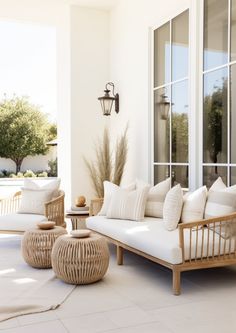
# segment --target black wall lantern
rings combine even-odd
[[[114,94],[114,85],[112,82],[108,82],[105,87],[105,91],[104,89],[105,94],[103,97],[99,97],[98,100],[100,101],[103,112],[103,115],[107,116],[111,115],[112,106],[114,101],[115,101],[115,112],[118,113],[119,111],[119,94]],[[112,94],[114,96],[110,96],[110,92],[111,90],[108,89],[108,85],[112,87]]]

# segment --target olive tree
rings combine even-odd
[[[4,99],[0,104],[0,157],[8,158],[14,161],[16,165],[16,173],[20,171],[21,165],[24,158],[28,156],[33,156],[41,154],[44,155],[48,152],[48,147],[46,143],[54,138],[52,127],[55,126],[50,124],[47,118],[47,115],[41,112],[39,108],[29,102],[28,98],[24,97],[14,97],[10,99]]]

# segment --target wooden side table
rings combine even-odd
[[[66,218],[71,219],[72,226],[72,230],[81,229],[86,229],[86,226],[85,221],[88,216],[89,218],[89,210],[88,212],[84,212],[81,214],[78,212],[72,214],[68,213],[66,214]]]

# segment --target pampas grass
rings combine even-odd
[[[115,147],[114,154],[111,153],[110,144],[110,139],[109,132],[107,128],[105,128],[102,139],[95,147],[95,151],[96,161],[89,161],[85,159],[85,163],[88,169],[91,180],[93,186],[97,196],[101,198],[104,197],[104,190],[103,183],[105,180],[110,181],[118,185],[120,185],[124,171],[125,164],[126,164],[128,148],[127,137],[128,125],[124,132],[117,141]]]
[[[128,125],[125,130],[123,135],[117,140],[115,154],[114,168],[112,182],[118,185],[120,185],[122,178],[124,170],[125,165],[127,160],[127,156],[128,148],[127,137]]]

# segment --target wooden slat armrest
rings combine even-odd
[[[232,253],[231,245],[234,240],[235,243],[235,235],[236,213],[234,213],[227,215],[211,218],[193,222],[186,223],[182,223],[178,225],[179,233],[179,245],[181,249],[183,261],[186,261],[186,258],[189,261],[198,259],[203,260],[215,257],[220,258],[221,255],[226,256]],[[188,253],[186,257],[186,254],[186,249],[188,249]],[[213,234],[210,235],[211,231]],[[188,236],[186,239],[186,234]]]
[[[89,215],[92,216],[97,215],[100,210],[101,210],[103,203],[104,199],[102,198],[94,198],[96,199],[92,199],[90,203]]]
[[[197,221],[185,223],[180,223],[178,226],[179,230],[187,228],[193,228],[198,226],[199,227],[205,225],[206,225],[217,222],[230,222],[234,220],[232,219],[236,219],[236,213],[232,213],[232,214],[225,215],[217,217],[210,218]]]
[[[60,195],[56,198],[55,198],[50,201],[45,203],[45,216],[46,216],[48,220],[53,221],[55,222],[57,226],[61,226],[65,227],[66,226],[64,216],[65,218],[64,205],[64,199],[65,195],[63,191],[60,191]]]
[[[17,212],[18,209],[20,205],[21,197],[21,191],[18,191],[10,197],[8,197],[0,199],[0,211],[1,215],[5,215]]]

